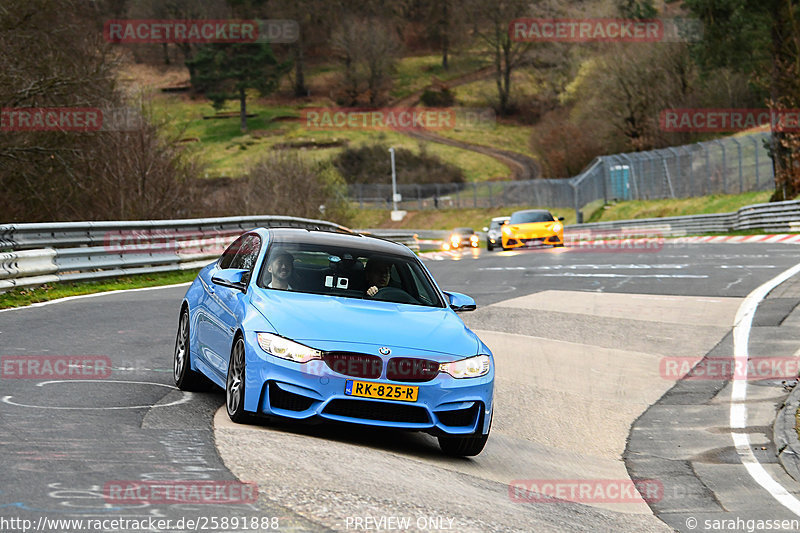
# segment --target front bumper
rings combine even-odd
[[[319,360],[303,364],[279,359],[263,353],[252,353],[247,360],[245,398],[245,409],[252,412],[298,420],[320,419],[373,426],[397,428],[427,432],[436,435],[465,435],[478,432],[488,434],[492,413],[494,368],[485,376],[478,378],[456,379],[443,372],[427,382],[404,382],[385,379],[385,367],[380,379],[369,379],[343,375],[332,370],[323,362]],[[415,402],[360,398],[344,394],[347,380],[357,380],[384,384],[417,386],[419,391]],[[256,344],[252,351],[259,350]]]
[[[541,231],[530,231],[528,232],[522,232],[509,235],[503,233],[502,240],[502,246],[506,248],[516,248],[537,245],[564,245],[563,232]]]

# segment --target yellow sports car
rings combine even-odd
[[[505,250],[536,245],[543,245],[564,246],[563,223],[564,217],[556,217],[546,210],[524,210],[515,212],[511,215],[510,220],[502,226],[501,247]]]

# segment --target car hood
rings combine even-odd
[[[546,229],[549,230],[558,222],[554,221],[548,221],[546,222],[520,223],[521,224],[509,224],[508,227],[513,231],[540,230]]]
[[[450,309],[429,307],[378,301],[270,290],[257,288],[251,292],[251,303],[268,321],[279,335],[308,344],[323,350],[342,350],[347,345],[362,344],[462,356],[477,355],[481,342]]]

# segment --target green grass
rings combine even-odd
[[[536,158],[536,153],[530,149],[530,139],[533,130],[532,126],[517,125],[498,123],[492,126],[458,127],[452,130],[438,130],[436,134],[459,141],[477,145],[482,145],[524,154]]]
[[[199,270],[189,270],[154,274],[142,274],[125,277],[112,278],[104,280],[68,283],[48,284],[34,288],[19,288],[0,294],[0,309],[14,308],[71,296],[98,293],[116,290],[140,288],[183,283],[191,281],[196,277]]]
[[[433,76],[442,81],[447,81],[476,71],[490,64],[478,54],[466,53],[461,55],[450,56],[448,69],[444,70],[441,65],[441,55],[434,54],[430,55],[404,57],[398,61],[397,68],[393,78],[393,86],[390,94],[393,99],[403,98],[423,89],[431,84]]]
[[[589,215],[589,210],[584,207],[584,213],[588,215],[585,219],[586,222],[593,222],[647,218],[703,214],[733,212],[742,207],[753,204],[768,202],[772,192],[768,191],[746,193],[735,195],[717,195],[689,198],[633,201],[626,201],[605,206],[601,206]]]
[[[189,145],[196,149],[208,166],[208,175],[239,177],[252,165],[276,144],[290,142],[316,142],[343,141],[347,147],[370,143],[382,142],[390,146],[407,148],[418,153],[420,149],[418,141],[396,132],[365,130],[309,130],[299,122],[272,120],[278,117],[299,116],[300,107],[270,107],[255,99],[247,105],[249,111],[259,116],[248,119],[248,132],[241,133],[238,117],[204,120],[202,116],[215,114],[212,107],[205,99],[191,100],[183,96],[167,95],[155,95],[153,101],[156,115],[170,122],[175,131],[182,131],[183,138],[200,140]],[[425,147],[427,151],[462,169],[467,181],[482,181],[509,176],[510,170],[506,165],[486,155],[436,143],[427,143]],[[346,148],[342,147],[302,149],[303,157],[315,161],[330,160]],[[222,111],[234,111],[238,109],[234,102],[230,102]],[[387,172],[390,158],[387,152]]]

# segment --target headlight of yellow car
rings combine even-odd
[[[559,232],[563,227],[561,223],[560,222],[556,222],[552,227],[552,230],[555,232]]]

